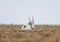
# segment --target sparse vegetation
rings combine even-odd
[[[14,24],[8,25],[3,24],[1,25],[0,26],[0,42],[60,42],[60,24],[59,26],[55,25],[51,26],[53,25],[38,25],[34,26],[37,27],[33,30],[29,31],[22,31],[21,28],[22,25],[12,25]]]

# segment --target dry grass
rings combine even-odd
[[[0,42],[60,42],[60,26],[52,25],[54,26],[50,25],[38,25],[34,26],[36,27],[34,30],[30,31],[22,31],[21,29],[21,25],[11,25],[13,24],[9,25],[7,25],[3,24],[5,25],[0,25]]]

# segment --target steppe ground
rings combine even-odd
[[[25,31],[21,30],[21,26],[23,25],[12,25],[14,24],[8,25],[4,24],[0,24],[0,42],[60,42],[60,25],[35,25],[35,29],[33,30],[27,31],[29,30]]]

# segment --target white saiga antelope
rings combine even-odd
[[[29,21],[27,25],[24,25],[20,28],[23,30],[33,30],[35,28],[34,23],[34,19],[32,15],[32,21],[29,16]]]

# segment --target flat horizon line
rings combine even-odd
[[[4,23],[0,23],[0,25],[26,25],[24,24],[15,24],[11,23],[11,24]],[[33,24],[36,25],[60,25],[60,24]]]

